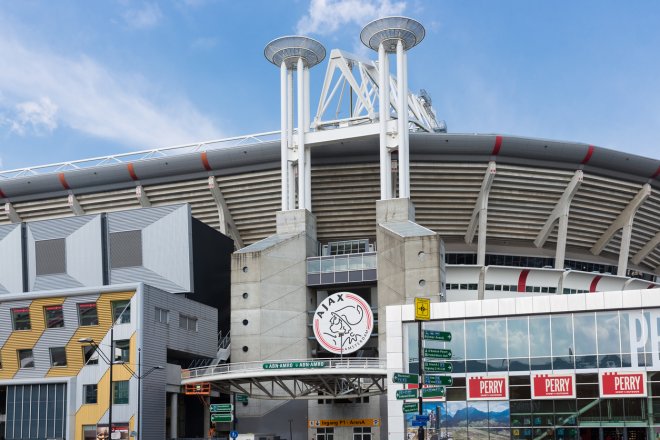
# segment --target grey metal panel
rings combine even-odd
[[[142,355],[142,362],[145,366],[165,365],[168,348],[188,353],[200,357],[215,357],[217,346],[217,313],[215,309],[174,294],[167,293],[151,286],[144,286],[143,292],[144,298],[142,316],[143,340],[147,342],[143,348]],[[144,430],[143,435],[144,440],[159,440],[165,438],[165,427],[162,422],[165,418],[166,403],[165,370],[157,370],[142,381],[143,391],[142,408],[143,426],[150,428]],[[198,318],[198,332],[180,329],[178,322],[179,312]],[[155,321],[155,307],[169,310],[170,316],[169,325]],[[154,340],[164,341],[158,344],[147,343]]]
[[[17,293],[23,291],[22,277],[23,275],[21,235],[21,227],[18,223],[13,225],[6,225],[0,226],[0,294],[5,293]]]
[[[108,220],[108,232],[111,233],[144,229],[149,225],[165,216],[175,210],[180,208],[186,205],[178,204],[165,206],[122,211],[109,213],[107,216]]]
[[[27,224],[28,280],[29,289],[33,291],[60,289],[87,286],[103,285],[103,276],[101,234],[101,215],[93,215],[31,222]],[[62,268],[59,261],[51,262],[39,262],[38,258],[55,258],[53,254],[49,256],[45,253],[37,254],[37,242],[64,239],[65,243],[66,273],[51,273]],[[38,275],[37,266],[41,271],[45,275]]]
[[[190,292],[193,288],[192,263],[191,255],[192,247],[190,232],[191,226],[191,218],[189,205],[175,205],[118,212],[108,213],[108,229],[110,234],[114,234],[132,231],[140,231],[141,238],[142,266],[110,268],[110,283],[143,282],[169,292]],[[112,257],[113,250],[109,249]]]

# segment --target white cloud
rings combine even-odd
[[[0,114],[4,124],[17,132],[28,127],[44,130],[51,130],[58,126],[65,126],[89,135],[108,139],[136,148],[165,146],[221,137],[220,132],[209,119],[198,111],[187,99],[170,95],[165,87],[161,90],[155,90],[146,80],[111,71],[92,58],[84,56],[71,57],[55,54],[50,50],[28,47],[11,32],[8,26],[1,26],[0,31],[0,59],[11,60],[0,69]]]
[[[24,135],[30,128],[36,134],[51,132],[57,127],[57,122],[56,115],[58,108],[48,97],[43,97],[36,101],[29,101],[16,104],[16,116],[10,119],[10,130],[20,135]]]
[[[131,27],[137,29],[147,29],[152,28],[159,24],[163,16],[161,11],[158,5],[153,3],[148,3],[139,8],[132,8],[125,11],[123,17],[126,23]]]
[[[308,14],[300,19],[297,24],[297,32],[301,34],[330,34],[337,31],[343,24],[352,23],[363,25],[373,19],[384,16],[402,14],[406,7],[406,3],[402,1],[382,0],[311,0]]]

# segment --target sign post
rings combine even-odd
[[[418,389],[422,390],[424,379],[423,356],[423,337],[422,321],[426,321],[430,320],[430,298],[425,298],[415,297],[415,319],[418,324],[418,366],[419,371],[418,382]],[[422,392],[420,392],[418,399],[418,413],[421,417],[423,414],[423,401]],[[421,440],[425,440],[425,435],[424,424],[419,424],[418,439]]]

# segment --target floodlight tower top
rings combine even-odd
[[[310,68],[323,61],[326,55],[325,47],[319,42],[311,38],[303,36],[285,36],[276,39],[267,44],[264,50],[264,55],[268,61],[279,67],[284,61],[288,69],[295,69],[298,59],[302,59],[305,66]]]
[[[408,50],[420,43],[425,36],[425,29],[422,24],[415,20],[407,17],[394,16],[377,19],[367,24],[361,32],[360,37],[364,45],[378,52],[381,42],[386,52],[391,53],[396,52],[397,43],[401,40],[404,50]]]

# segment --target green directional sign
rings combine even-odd
[[[244,394],[236,394],[236,401],[239,402],[248,402],[248,395]]]
[[[403,413],[418,413],[419,411],[419,407],[417,402],[405,402],[402,407],[403,411]]]
[[[450,363],[442,362],[438,362],[424,361],[424,371],[432,373],[435,372],[453,372],[453,367]]]
[[[231,422],[235,419],[234,418],[233,414],[229,413],[222,413],[220,414],[211,414],[211,422]]]
[[[448,349],[427,348],[423,348],[423,353],[424,357],[442,359],[452,359],[452,351]]]
[[[445,388],[443,387],[431,387],[429,388],[423,388],[422,391],[422,396],[423,398],[444,397],[445,395]]]
[[[427,340],[442,341],[449,342],[452,338],[451,332],[439,331],[427,330],[423,330],[423,339]]]
[[[429,375],[425,375],[424,378],[424,384],[433,385],[447,385],[451,386],[453,384],[453,380],[451,376]]]
[[[228,413],[233,411],[233,404],[211,404],[210,407],[210,412],[213,413]]]
[[[414,384],[418,384],[419,378],[420,377],[416,374],[402,373],[394,373],[392,381],[394,382],[392,383]]]
[[[298,362],[269,362],[263,364],[263,369],[295,369],[318,368],[323,368],[328,366],[328,362],[324,361],[302,361]]]
[[[403,399],[413,399],[418,398],[418,396],[417,389],[406,389],[402,390],[397,390],[396,393],[396,399],[402,400]]]

